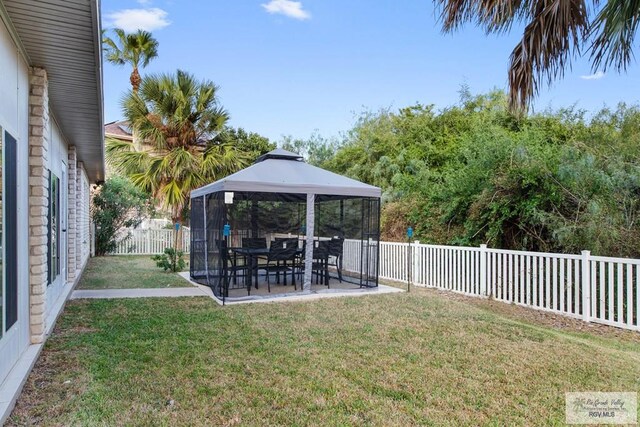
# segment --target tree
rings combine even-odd
[[[218,87],[209,81],[198,81],[189,73],[179,70],[174,74],[151,75],[145,78],[138,93],[130,91],[123,100],[123,114],[145,143],[140,150],[128,141],[107,139],[107,160],[114,169],[129,177],[136,186],[149,193],[168,210],[174,223],[182,223],[184,210],[188,205],[191,190],[234,172],[247,164],[246,155],[230,143],[217,140],[216,135],[223,130],[229,114],[218,104],[216,95]]]
[[[316,129],[307,140],[301,139],[295,139],[291,136],[284,136],[279,145],[284,149],[296,153],[304,157],[305,161],[312,165],[320,167],[326,167],[329,162],[333,157],[340,144],[335,138],[326,139],[319,134]]]
[[[116,36],[115,40],[107,36],[103,37],[103,43],[107,61],[120,66],[127,64],[132,65],[132,71],[130,77],[130,81],[133,91],[137,93],[141,84],[142,79],[139,73],[139,67],[146,67],[150,61],[158,56],[158,43],[151,33],[146,31],[140,30],[134,33],[126,34],[123,29],[115,28],[114,32]]]
[[[118,242],[127,239],[129,235],[122,236],[118,235],[124,228],[135,228],[140,224],[143,218],[153,210],[150,200],[149,195],[132,184],[128,179],[119,176],[115,176],[108,179],[92,197],[91,215],[96,227],[96,255],[103,255],[112,251],[116,248]]]
[[[253,162],[260,156],[269,152],[276,148],[276,144],[269,141],[269,139],[254,132],[248,132],[241,128],[226,127],[216,138],[217,141],[234,145],[238,150],[247,153],[248,159],[249,162]]]
[[[594,71],[613,67],[619,71],[626,70],[633,55],[633,47],[640,16],[640,2],[622,0],[594,1],[576,0],[435,0],[441,7],[441,16],[444,32],[452,32],[468,22],[476,23],[488,33],[506,33],[515,24],[525,23],[522,38],[511,53],[509,68],[509,96],[510,106],[513,111],[523,111],[538,93],[541,81],[550,82],[563,76],[565,68],[570,65],[571,57],[588,50]]]

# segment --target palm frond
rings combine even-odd
[[[147,152],[141,151],[136,151],[132,143],[127,141],[123,141],[112,138],[107,138],[106,143],[106,155],[107,163],[118,172],[128,176],[135,173],[138,173],[147,169],[151,155]]]
[[[515,46],[510,56],[509,75],[510,106],[512,110],[521,112],[526,109],[534,96],[538,94],[542,79],[546,80],[548,85],[553,80],[563,76],[565,68],[571,65],[572,56],[580,53],[580,47],[589,32],[589,11],[584,0],[436,0],[440,7],[440,18],[445,32],[449,32],[457,29],[466,23],[473,23],[484,29],[488,33],[502,33],[511,29],[514,23],[526,23],[521,41]]]
[[[121,102],[125,116],[145,144],[143,154],[128,154],[126,158],[113,156],[113,162],[123,162],[122,168],[127,170],[132,181],[138,186],[148,191],[174,213],[180,213],[189,198],[190,191],[215,179],[236,171],[247,164],[247,155],[230,144],[219,144],[211,142],[215,135],[224,129],[229,116],[216,100],[217,86],[208,80],[199,81],[192,75],[179,69],[175,74],[153,74],[146,76],[138,92],[129,91]]]
[[[511,54],[509,72],[510,104],[511,110],[520,111],[525,110],[533,97],[538,94],[541,79],[546,79],[548,85],[555,79],[563,76],[565,68],[570,65],[571,56],[579,52],[581,41],[587,36],[589,28],[588,11],[584,0],[546,0],[537,2],[532,21],[526,27],[522,38]]]
[[[158,43],[151,33],[141,30],[129,34],[119,28],[113,30],[115,38],[103,36],[102,42],[106,60],[117,65],[131,64],[133,68],[138,68],[139,66],[146,67],[150,61],[158,56]]]
[[[448,32],[459,29],[464,23],[472,23],[484,28],[488,33],[499,32],[504,32],[509,30],[514,22],[520,22],[530,18],[532,12],[533,0],[436,0],[440,5],[440,19],[443,24],[443,31]]]
[[[640,0],[630,0],[626,1],[614,0],[608,0],[596,17],[590,30],[590,36],[594,39],[591,48],[591,58],[594,70],[602,69],[603,71],[612,66],[618,71],[624,71],[633,58],[633,48],[640,18]]]

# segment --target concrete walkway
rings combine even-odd
[[[77,290],[72,293],[70,299],[100,299],[125,298],[182,297],[210,296],[198,287],[184,287],[182,288],[150,288],[128,289],[114,289],[92,290]]]

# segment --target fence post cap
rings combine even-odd
[[[418,240],[414,240],[414,244],[420,244],[420,241]]]
[[[480,244],[480,248],[482,249],[486,249],[487,247],[487,245],[485,244]]]
[[[590,251],[588,250],[584,250],[582,251],[581,252],[582,256],[588,256],[590,255]]]

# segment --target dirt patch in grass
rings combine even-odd
[[[150,256],[105,256],[90,259],[78,285],[78,289],[113,289],[148,288],[191,287],[190,283],[174,273],[167,273],[158,268]]]
[[[640,343],[604,333],[579,332],[548,326],[534,318],[523,320],[491,302],[479,302],[427,290],[414,290],[410,293],[285,303],[238,305],[224,308],[205,298],[125,300],[71,300],[26,385],[9,425],[314,425],[564,425],[564,392],[569,391],[640,391]],[[68,334],[77,327],[85,333]]]

